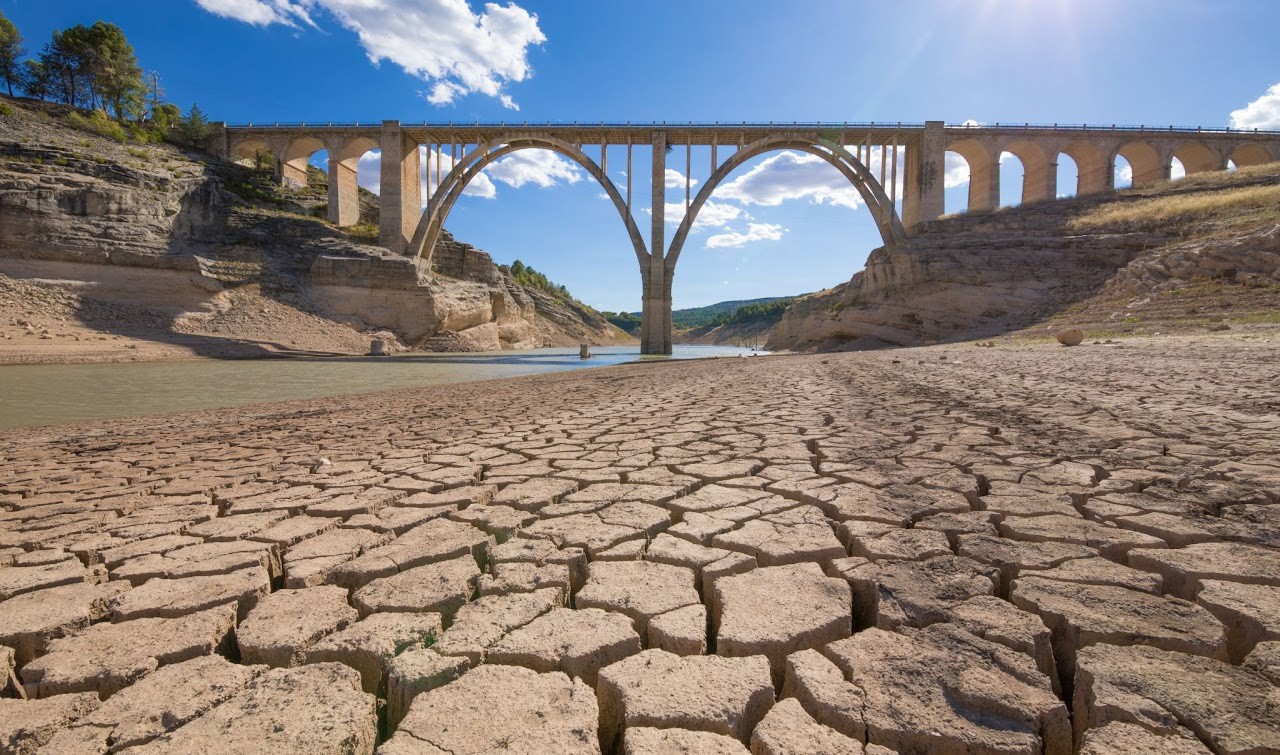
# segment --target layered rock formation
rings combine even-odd
[[[165,146],[127,146],[61,126],[59,109],[10,106],[0,141],[0,275],[42,282],[59,281],[60,290],[74,293],[71,310],[101,309],[103,302],[128,308],[117,323],[73,323],[62,330],[41,326],[50,339],[80,337],[86,329],[171,343],[211,341],[233,354],[271,341],[287,350],[291,334],[299,347],[342,352],[368,345],[369,336],[395,338],[412,348],[476,350],[610,342],[627,339],[590,308],[518,285],[487,254],[447,237],[441,244],[434,272],[421,270],[410,260],[390,254],[307,214],[293,196],[274,195],[250,170]],[[10,327],[39,314],[38,306],[14,298],[6,308]],[[238,312],[271,312],[261,332],[237,330]],[[20,326],[4,340],[24,335]],[[28,342],[27,351],[48,345]]]

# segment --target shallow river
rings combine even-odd
[[[0,428],[55,424],[125,416],[133,416],[384,390],[388,389],[501,378],[619,364],[640,359],[638,346],[594,347],[592,359],[580,360],[577,347],[469,354],[412,354],[378,358],[356,357],[288,358],[283,359],[68,365],[24,365],[0,366]],[[675,345],[674,358],[734,357],[749,354],[749,350],[725,346]]]

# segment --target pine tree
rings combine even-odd
[[[184,143],[194,147],[202,147],[212,135],[213,131],[204,114],[194,102],[187,115],[180,121],[177,131],[178,139]]]
[[[23,40],[16,27],[7,17],[0,13],[0,75],[4,80],[7,87],[9,96],[13,96],[15,82],[21,86],[23,68],[18,61],[27,52],[22,46]]]
[[[52,89],[48,72],[43,64],[37,60],[29,59],[23,62],[23,67],[20,73],[20,86],[27,97],[45,100],[51,95]]]

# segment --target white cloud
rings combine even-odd
[[[739,177],[718,187],[717,193],[720,197],[745,203],[767,206],[777,206],[789,199],[807,199],[814,204],[829,204],[857,210],[861,203],[861,198],[857,191],[842,174],[820,157],[802,153],[785,151],[767,158]]]
[[[520,151],[499,159],[473,178],[462,194],[491,200],[497,196],[496,181],[515,188],[529,184],[542,188],[552,188],[563,183],[572,184],[582,180],[583,174],[575,163],[550,151],[533,149]],[[361,157],[358,165],[357,178],[359,185],[375,193],[379,193],[381,159],[379,150],[372,150]],[[420,145],[421,177],[424,188],[423,203],[435,189],[437,152]],[[445,177],[454,165],[453,160],[449,152],[439,151],[440,176]]]
[[[692,231],[697,231],[723,227],[735,220],[752,218],[751,216],[739,207],[730,204],[709,200],[704,203],[695,220]],[[664,217],[665,222],[670,225],[678,225],[683,221],[685,214],[685,204],[681,202],[665,202]]]
[[[1186,173],[1183,163],[1178,158],[1173,158],[1170,168],[1170,179],[1173,180],[1179,179],[1185,177]]]
[[[583,174],[576,163],[554,152],[543,149],[526,149],[502,158],[486,168],[484,172],[494,179],[517,189],[526,184],[532,184],[541,188],[550,188],[562,183],[572,184],[582,180]]]
[[[746,231],[742,232],[733,231],[707,237],[706,248],[734,248],[743,246],[751,242],[765,240],[777,241],[781,239],[786,230],[782,226],[773,224],[748,223]]]
[[[729,204],[712,201],[706,201],[702,207],[694,223],[693,230],[708,228],[716,228],[726,226],[729,222],[740,219],[751,219],[750,215],[738,207]]]
[[[357,181],[359,185],[375,194],[380,194],[381,155],[378,149],[366,153],[360,158],[357,169]],[[435,172],[435,152],[420,146],[421,169],[420,174],[425,190],[422,197],[424,207],[430,191],[434,190]],[[489,199],[496,198],[496,185],[482,172],[472,180],[463,191],[464,195]],[[447,175],[453,164],[450,154],[440,153],[441,176]]]
[[[1230,124],[1231,128],[1248,129],[1280,129],[1280,82],[1267,89],[1266,93],[1243,108],[1232,112],[1230,116]]]
[[[684,173],[675,169],[667,168],[665,171],[665,177],[664,184],[666,189],[684,189],[686,185],[686,177]],[[690,187],[698,185],[698,179],[690,179],[689,183]]]
[[[1121,163],[1117,159],[1117,166],[1115,172],[1115,185],[1132,184],[1133,173],[1131,166],[1126,162]]]
[[[297,20],[315,26],[306,10],[301,4],[285,0],[196,0],[197,4],[205,10],[221,17],[234,19],[259,26],[265,26],[275,23],[297,28]]]
[[[200,7],[217,15],[261,26],[277,23],[297,28],[298,21],[315,27],[312,12],[323,8],[344,27],[356,33],[369,59],[376,64],[386,59],[432,85],[425,98],[434,105],[447,105],[464,94],[477,93],[497,98],[506,108],[519,109],[503,88],[509,82],[521,82],[533,73],[527,59],[528,49],[546,41],[536,16],[515,4],[485,3],[483,13],[474,13],[467,0],[196,0]]]
[[[957,153],[947,152],[945,156],[944,188],[950,189],[969,184],[971,176],[970,167],[965,159]]]

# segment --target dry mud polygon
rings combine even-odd
[[[1078,346],[951,346],[871,353],[635,365],[566,374],[0,434],[0,752],[540,753],[1247,753],[1280,753],[1280,341],[1232,334]]]

